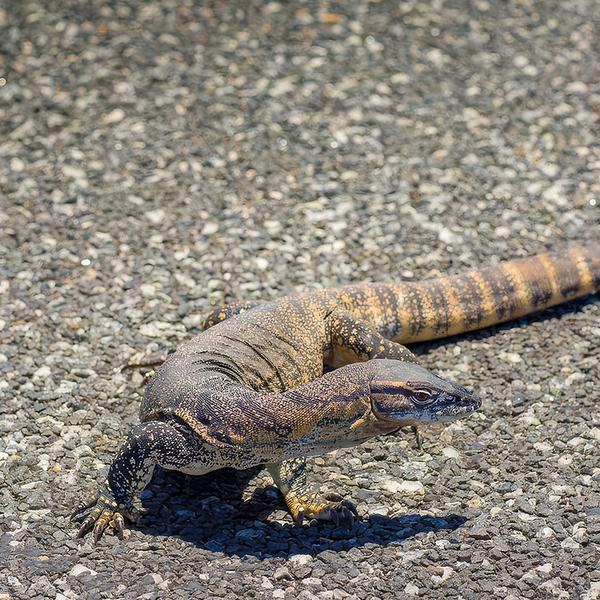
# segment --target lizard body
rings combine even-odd
[[[416,358],[403,344],[453,335],[500,323],[600,290],[600,243],[573,246],[563,252],[504,262],[486,269],[419,282],[358,284],[301,294],[254,306],[247,303],[216,309],[207,317],[202,333],[180,346],[157,371],[148,383],[140,411],[141,423],[133,429],[109,471],[105,490],[82,503],[76,512],[82,522],[80,536],[93,527],[96,540],[110,523],[121,534],[125,516],[133,517],[132,498],[147,484],[155,465],[199,475],[224,466],[242,468],[265,463],[296,521],[308,518],[340,520],[353,518],[353,508],[346,501],[323,499],[307,485],[304,469],[306,457],[357,444],[371,437],[429,421],[454,420],[479,408],[480,400],[461,386],[445,381],[416,364]],[[337,369],[323,374],[326,367]]]

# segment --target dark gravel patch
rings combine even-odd
[[[600,21],[598,2],[415,2],[291,3],[159,1],[139,2],[6,1],[0,12],[0,598],[278,598],[282,599],[463,598],[598,598],[600,594],[599,375],[600,306],[595,298],[489,331],[418,347],[428,365],[479,391],[486,401],[480,415],[426,435],[422,454],[408,437],[387,437],[314,461],[314,479],[355,499],[364,518],[350,531],[320,527],[295,529],[263,473],[218,474],[194,479],[159,473],[142,499],[151,513],[125,544],[108,535],[97,548],[75,541],[67,516],[78,498],[97,484],[137,413],[143,375],[119,369],[135,353],[170,349],[193,333],[206,309],[225,300],[275,297],[298,289],[363,280],[416,279],[554,248],[567,241],[600,238],[600,51],[594,26]]]

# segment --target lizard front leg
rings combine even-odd
[[[418,363],[418,359],[409,349],[402,345],[385,338],[366,323],[355,318],[347,312],[336,311],[329,317],[329,324],[331,335],[331,351],[325,362],[330,366],[335,368],[358,362],[379,358],[392,359]],[[416,440],[418,449],[422,451],[422,440],[416,426],[412,427]]]
[[[267,468],[277,486],[283,495],[292,517],[296,523],[301,524],[305,518],[332,522],[338,525],[344,523],[351,526],[358,515],[354,506],[349,500],[344,500],[337,495],[323,496],[311,489],[306,479],[306,458],[294,458],[277,463],[268,463]]]
[[[404,346],[385,338],[373,328],[366,323],[355,318],[347,312],[335,311],[328,317],[328,324],[330,331],[331,351],[326,358],[326,365],[336,368],[356,362],[361,362],[377,358],[382,358],[413,362],[418,362],[416,356]]]
[[[133,499],[147,484],[151,478],[156,465],[173,469],[179,469],[193,462],[205,462],[210,472],[210,455],[192,431],[177,421],[149,421],[133,427],[110,468],[104,488],[80,503],[72,515],[72,521],[83,521],[76,537],[83,537],[92,528],[94,541],[98,541],[107,527],[111,526],[122,539],[125,519],[136,522],[140,514],[133,506]]]

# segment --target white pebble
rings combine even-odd
[[[411,583],[407,583],[404,589],[404,593],[410,596],[415,596],[419,594],[419,588],[415,585]]]
[[[460,456],[459,452],[454,448],[452,447],[446,447],[442,449],[442,454],[447,457],[450,458],[458,459]]]
[[[513,364],[517,364],[522,362],[522,360],[521,356],[517,353],[513,353],[501,352],[498,357],[500,360],[507,361]]]
[[[62,171],[65,176],[77,180],[82,180],[86,179],[86,173],[82,168],[72,165],[66,164],[62,166]]]
[[[105,124],[112,124],[117,123],[123,120],[125,116],[125,112],[120,108],[116,108],[103,116],[101,121]]]
[[[263,271],[267,269],[269,265],[269,261],[264,258],[260,257],[256,257],[255,259],[255,263],[257,266],[259,270]]]
[[[425,489],[422,483],[418,481],[401,481],[389,480],[384,483],[383,487],[388,491],[395,494],[397,493],[409,495],[417,495],[425,493]]]
[[[309,564],[313,561],[313,556],[306,554],[296,554],[289,557],[289,561],[295,565],[295,566],[299,566]]]
[[[265,576],[262,577],[262,582],[261,584],[262,588],[267,589],[273,589],[274,587],[270,580]]]
[[[33,377],[35,379],[44,379],[49,378],[52,372],[50,368],[45,365],[40,367],[34,372]]]
[[[15,157],[10,160],[10,167],[11,171],[16,172],[22,172],[25,168],[25,162],[19,158]]]
[[[165,211],[162,209],[154,209],[156,210],[149,211],[145,213],[146,218],[152,223],[156,225],[160,224],[164,219],[165,215]]]
[[[214,222],[206,222],[201,232],[203,236],[204,235],[211,235],[217,232],[219,228],[219,227],[218,223]]]
[[[69,575],[73,577],[78,577],[84,574],[97,575],[97,572],[89,568],[82,564],[77,564],[69,571]]]

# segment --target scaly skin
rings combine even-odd
[[[232,305],[214,310],[205,320],[205,331],[177,349],[158,370],[147,387],[140,413],[142,423],[134,428],[109,471],[105,489],[83,503],[75,513],[83,521],[80,536],[93,527],[95,540],[109,524],[122,534],[124,518],[133,516],[132,499],[146,485],[156,465],[198,475],[225,466],[242,468],[265,463],[284,496],[294,519],[352,520],[353,511],[345,501],[323,499],[307,486],[304,469],[306,456],[323,453],[345,445],[354,445],[377,434],[433,420],[457,418],[475,409],[473,396],[455,384],[445,383],[461,390],[449,404],[439,387],[439,379],[417,366],[415,357],[403,344],[454,335],[501,323],[600,290],[600,244],[572,246],[562,252],[506,262],[482,270],[415,283],[354,285],[286,297],[271,303]],[[373,405],[377,396],[371,388],[374,379],[386,382],[386,410],[366,418],[365,405]],[[410,396],[412,410],[398,418],[397,407]],[[426,412],[420,409],[418,395],[432,401]],[[324,368],[348,366],[323,376]],[[399,375],[398,364],[405,364],[409,370]],[[420,380],[424,387],[414,390],[414,380]],[[470,410],[463,411],[467,398]]]

